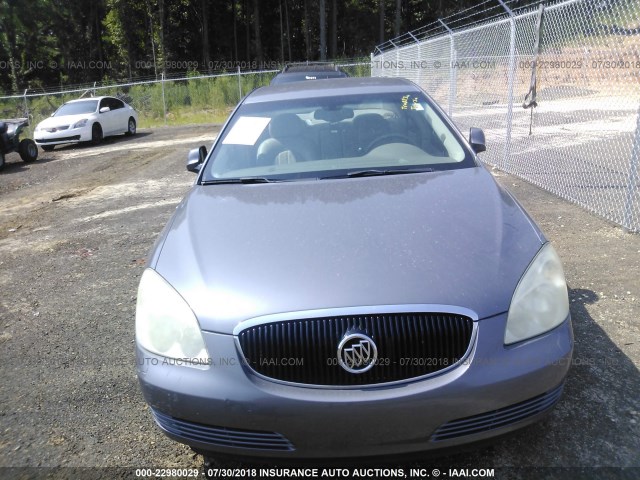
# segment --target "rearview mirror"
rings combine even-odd
[[[207,155],[207,149],[205,146],[201,146],[198,148],[196,148],[189,151],[187,159],[187,170],[195,173],[199,172],[204,161]]]
[[[101,113],[105,113],[110,111],[110,108],[107,106],[100,108],[99,112]]]
[[[471,126],[469,136],[469,143],[473,151],[477,154],[485,151],[486,149],[485,135],[482,129]]]

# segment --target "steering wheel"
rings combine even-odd
[[[412,144],[411,140],[407,136],[403,134],[397,133],[389,133],[378,137],[371,142],[365,150],[367,153],[379,146],[390,143],[405,143]]]

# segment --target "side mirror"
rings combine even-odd
[[[469,143],[473,151],[477,154],[486,151],[486,145],[485,136],[483,130],[479,128],[471,127],[469,135]]]
[[[200,171],[202,165],[207,155],[207,148],[204,146],[199,146],[201,147],[190,150],[188,154],[186,167],[188,171],[196,173]]]
[[[107,106],[100,108],[99,112],[101,113],[105,113],[110,111],[110,108]]]

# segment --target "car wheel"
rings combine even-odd
[[[92,127],[92,131],[91,142],[93,145],[97,145],[102,141],[103,137],[103,132],[100,124],[98,123],[94,123]]]
[[[20,156],[23,161],[27,163],[32,162],[36,160],[38,156],[38,150],[37,146],[33,140],[29,139],[24,139],[20,141],[18,150]]]
[[[135,135],[137,127],[135,119],[131,116],[128,121],[128,126],[127,131],[125,134],[129,136]]]
[[[44,151],[49,152],[53,151],[55,146],[53,145],[42,145],[41,147]]]
[[[4,167],[5,163],[5,158],[4,153],[0,152],[0,169],[1,171]]]

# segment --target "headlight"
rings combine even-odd
[[[84,127],[87,123],[88,119],[83,119],[81,120],[80,120],[71,126],[72,129]]]
[[[210,365],[210,359],[204,343],[198,322],[193,312],[186,302],[171,285],[152,269],[146,269],[143,274],[139,285],[136,312],[136,339],[139,345],[149,351],[167,357],[179,360],[181,365],[196,366]]]
[[[518,285],[513,296],[508,314],[507,323],[504,339],[504,344],[510,344],[530,338],[548,331],[562,323],[567,317],[569,313],[568,293],[563,270],[560,260],[554,248],[550,244],[546,244],[538,253],[525,272]]]

